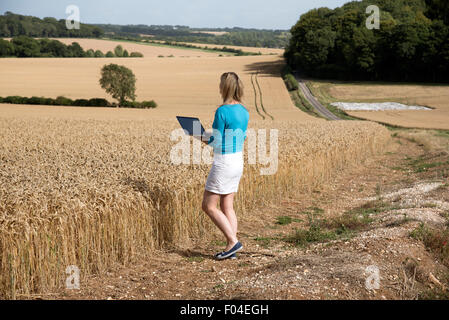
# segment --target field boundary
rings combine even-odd
[[[326,118],[317,113],[314,108],[310,105],[306,99],[302,97],[301,92],[300,94],[299,89],[297,89],[297,90],[289,92],[292,100],[296,107],[300,109],[303,112],[317,118],[324,119],[326,120]]]
[[[355,120],[368,121],[377,123],[385,126],[390,129],[403,129],[422,130],[437,130],[448,131],[448,129],[435,127],[435,128],[416,127],[410,126],[403,126],[395,124],[365,118],[351,114],[349,116],[354,118]]]
[[[142,45],[157,47],[162,47],[175,49],[186,50],[194,51],[211,53],[215,53],[218,55],[220,54],[228,56],[235,56],[235,54],[230,52],[216,50],[200,48],[201,47],[192,47],[190,48],[185,46],[167,45],[169,44],[160,43],[160,44],[152,42],[146,42],[121,39],[103,38],[99,40],[117,42],[132,43]]]

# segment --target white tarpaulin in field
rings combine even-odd
[[[419,106],[410,106],[399,103],[392,102],[378,103],[355,103],[338,102],[330,104],[343,110],[350,111],[372,111],[395,110],[433,110],[427,107]]]

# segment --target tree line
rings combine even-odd
[[[209,50],[214,51],[231,53],[235,54],[237,56],[245,56],[262,55],[261,51],[257,53],[253,52],[247,52],[240,49],[229,48],[229,47],[224,46],[220,48],[221,47],[209,47],[207,46],[203,47],[190,44],[186,43],[170,42],[172,41],[157,42],[150,40],[143,40],[143,42],[151,43],[156,44],[161,44],[171,46],[186,48],[205,50]]]
[[[85,107],[121,107],[143,109],[152,109],[157,107],[157,103],[153,100],[140,102],[136,101],[128,101],[124,100],[121,104],[116,103],[112,103],[107,100],[102,98],[82,99],[77,99],[73,100],[69,98],[62,96],[58,96],[56,99],[52,98],[39,97],[35,96],[31,97],[13,96],[9,96],[7,97],[0,97],[0,103],[9,104],[41,105],[54,106],[62,106]]]
[[[204,33],[197,33],[203,31],[207,31],[207,29],[199,28],[194,29],[186,26],[162,26],[154,25],[150,26],[144,25],[128,25],[124,26],[107,24],[96,24],[108,34],[113,34],[116,36],[142,38],[141,35],[153,36],[151,38],[155,40],[160,40],[172,42],[187,42],[223,45],[249,46],[256,47],[283,48],[288,44],[289,36],[288,31],[282,30],[264,30],[237,28],[213,29],[211,31],[223,31],[229,33],[221,35],[216,35]]]
[[[117,57],[143,57],[143,53],[135,52],[130,53],[119,44],[113,51],[108,51],[106,54],[99,50],[88,49],[86,52],[77,41],[67,45],[57,40],[45,39],[36,39],[26,36],[19,36],[11,39],[11,42],[0,38],[0,57],[67,57],[88,58]]]
[[[353,80],[412,81],[439,82],[449,82],[449,2],[444,0],[364,0],[359,2],[351,2],[333,10],[326,8],[314,9],[303,15],[291,31],[291,38],[285,54],[289,66],[313,77]],[[380,8],[380,29],[369,30],[366,26],[366,21],[369,16],[366,12],[366,7],[374,4]]]
[[[204,34],[191,34],[183,36],[155,36],[154,39],[159,40],[185,42],[200,43],[222,45],[247,46],[252,47],[277,48],[283,48],[287,46],[289,37],[286,33],[280,33],[268,31],[238,31],[228,33],[228,34],[208,36]]]
[[[164,45],[168,46],[185,48],[203,50],[210,51],[223,52],[232,53],[236,56],[247,56],[262,55],[261,51],[256,53],[254,52],[249,52],[238,49],[230,48],[225,46],[221,47],[210,47],[206,46],[204,47],[191,44],[187,43],[174,42],[168,41],[158,41],[142,39],[141,40],[137,40],[131,37],[115,36],[108,39],[115,40],[120,40],[145,43],[159,45]],[[164,56],[159,56],[162,57]]]
[[[127,25],[97,24],[93,25],[80,23],[80,30],[72,29],[67,29],[65,20],[48,17],[41,19],[37,17],[15,14],[8,11],[4,15],[0,15],[0,37],[14,37],[23,35],[31,37],[100,38],[106,34],[125,37],[130,36],[134,38],[141,38],[141,35],[151,35],[156,40],[163,40],[175,42],[188,42],[224,45],[250,46],[257,47],[282,48],[287,46],[290,35],[288,31],[284,30],[265,30],[238,28],[211,29],[213,31],[223,31],[229,33],[221,35],[216,35],[198,32],[207,31],[210,29],[199,28],[191,28],[187,26],[151,25]]]
[[[85,38],[98,38],[104,35],[104,31],[100,28],[96,26],[80,23],[80,29],[67,29],[66,24],[66,20],[62,19],[58,20],[51,17],[47,17],[43,19],[31,16],[26,16],[12,13],[8,11],[4,15],[0,15],[0,37],[13,37],[23,35],[33,37],[62,37]]]

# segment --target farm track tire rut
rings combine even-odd
[[[263,101],[263,95],[258,79],[258,73],[256,73],[255,78],[256,83],[259,90],[260,101],[261,107],[264,113],[273,120],[274,120],[274,117],[267,112],[264,106]]]
[[[254,74],[252,74],[251,77],[251,81],[254,92],[255,98],[255,107],[257,112],[262,119],[265,120],[265,116],[261,113],[258,107],[258,100],[256,87],[254,81]]]

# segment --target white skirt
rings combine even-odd
[[[224,195],[238,192],[239,183],[243,172],[244,161],[243,160],[243,152],[237,152],[239,153],[227,154],[214,154],[212,167],[207,179],[205,189],[210,192],[217,194]]]

